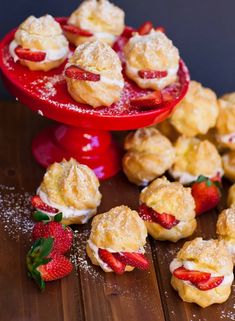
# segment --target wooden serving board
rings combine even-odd
[[[33,113],[23,106],[13,102],[0,102],[0,271],[0,321],[133,321],[212,321],[235,320],[235,296],[234,285],[231,297],[225,304],[213,306],[203,309],[193,304],[184,303],[170,285],[170,279],[169,264],[185,240],[173,244],[169,242],[158,242],[149,237],[146,248],[148,256],[151,262],[151,268],[149,272],[135,271],[119,276],[109,273],[105,273],[97,267],[92,266],[85,252],[85,245],[89,235],[90,226],[74,226],[75,234],[75,242],[71,255],[75,268],[72,274],[63,280],[47,283],[45,292],[41,293],[27,275],[25,267],[25,255],[30,246],[30,232],[34,223],[30,217],[32,210],[29,204],[29,197],[34,193],[44,174],[44,170],[37,165],[31,155],[31,139],[43,128],[52,122]],[[128,182],[124,175],[121,173],[112,179],[102,182],[101,187],[103,197],[99,213],[108,210],[114,206],[124,204],[136,209],[138,205],[139,189]],[[210,238],[215,236],[215,225],[218,213],[212,212],[199,218],[197,232],[191,237],[200,236]],[[116,139],[121,141],[124,133],[118,133]]]

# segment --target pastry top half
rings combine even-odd
[[[50,15],[46,15],[39,18],[32,16],[28,17],[19,27],[15,34],[15,39],[16,45],[20,45],[24,48],[37,50],[48,51],[49,56],[52,56],[52,54],[57,55],[58,59],[67,54],[68,50],[68,42],[63,33],[59,23]]]
[[[228,135],[232,133],[235,133],[235,92],[233,93],[227,94],[223,96],[219,99],[219,108],[220,110],[219,115],[216,126],[218,134],[219,135]]]
[[[96,39],[110,37],[113,42],[113,36],[119,36],[123,32],[125,25],[124,20],[125,16],[124,11],[119,8],[107,0],[86,0],[75,10],[69,18],[68,21],[69,24],[74,25],[82,29],[88,30],[95,34]]]
[[[78,46],[73,54],[70,58],[66,68],[71,66],[76,66],[88,72],[100,75],[100,81],[89,81],[66,78],[69,91],[75,100],[83,103],[87,103],[94,107],[105,106],[109,106],[114,102],[119,100],[124,84],[122,73],[122,68],[120,60],[115,51],[108,45],[100,41],[95,41],[91,42],[87,42]]]
[[[217,223],[217,233],[221,236],[225,238],[235,238],[235,208],[230,208],[223,210],[220,214]]]
[[[196,180],[199,175],[203,175],[210,178],[214,177],[219,174],[222,176],[223,174],[222,164],[222,160],[216,148],[212,143],[207,140],[200,141],[199,139],[180,136],[176,142],[175,146],[176,156],[176,160],[174,164],[171,169],[171,173],[175,178],[179,178],[180,182],[184,183],[188,183]]]
[[[111,252],[135,252],[142,248],[146,244],[147,231],[145,225],[143,221],[139,216],[137,212],[132,210],[126,206],[118,206],[105,213],[95,216],[92,222],[92,227],[90,237],[90,241],[94,244],[99,248],[107,249]]]
[[[212,272],[225,275],[230,274],[233,270],[233,264],[232,259],[224,243],[217,240],[204,240],[199,237],[191,241],[186,242],[178,253],[176,258],[183,261],[191,262],[194,266],[193,270],[197,270],[207,272]]]
[[[191,137],[195,136],[199,134],[206,134],[209,129],[215,126],[219,111],[216,94],[212,90],[208,88],[204,88],[201,84],[195,81],[191,81],[189,86],[189,90],[184,98],[177,106],[174,113],[171,118],[171,122],[176,129],[182,134]]]
[[[68,161],[64,160],[60,163],[55,163],[50,166],[45,174],[42,182],[38,190],[39,195],[45,203],[55,207],[70,207],[79,210],[89,210],[96,209],[101,200],[101,195],[99,191],[99,182],[95,174],[88,166],[80,164],[75,159],[71,159]]]
[[[162,31],[152,31],[147,35],[140,35],[137,33],[130,39],[124,49],[124,51],[126,62],[126,72],[129,78],[133,80],[142,88],[161,89],[176,81],[179,64],[179,54],[178,50]],[[167,74],[163,77],[159,77],[152,79],[144,79],[138,75],[140,70],[149,71],[167,72]]]
[[[174,215],[176,219],[184,221],[189,221],[195,218],[195,203],[191,193],[191,188],[185,187],[181,184],[177,182],[173,182],[168,181],[165,177],[154,180],[148,187],[147,187],[141,192],[140,197],[140,202],[145,204],[155,210],[157,213],[162,214],[164,213]]]

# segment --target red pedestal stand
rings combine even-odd
[[[121,155],[120,151],[111,137],[109,130],[124,130],[135,129],[155,124],[160,122],[169,117],[177,103],[182,100],[188,90],[189,80],[189,74],[186,66],[181,59],[178,75],[178,82],[163,90],[163,94],[168,93],[173,99],[163,102],[157,109],[145,110],[130,106],[129,101],[130,97],[138,97],[146,95],[149,91],[141,89],[124,75],[125,81],[125,87],[121,98],[119,102],[109,107],[102,107],[94,109],[90,106],[77,103],[70,96],[67,90],[66,83],[63,74],[64,64],[58,68],[47,72],[35,71],[31,71],[19,63],[15,63],[9,53],[9,43],[13,40],[15,29],[4,37],[0,44],[0,66],[3,80],[10,93],[17,98],[22,103],[45,117],[53,119],[63,124],[49,128],[40,133],[34,140],[32,144],[32,152],[39,164],[46,167],[53,162],[72,157],[92,168],[100,179],[104,179],[112,176],[116,174],[120,168]],[[124,44],[128,39],[118,39],[118,45],[114,46],[120,50],[120,43]]]

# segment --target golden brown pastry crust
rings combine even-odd
[[[170,170],[171,175],[176,179],[179,179],[180,183],[186,184],[196,180],[198,176],[202,175],[206,176],[210,178],[214,177],[219,174],[222,176],[223,174],[222,164],[222,160],[215,146],[210,142],[206,140],[202,141],[196,138],[190,138],[182,136],[178,138],[175,144],[176,158],[175,162]]]
[[[92,223],[92,227],[90,237],[91,242],[99,248],[110,249],[114,252],[136,252],[146,244],[147,231],[145,225],[143,221],[139,216],[137,212],[132,210],[126,206],[118,206],[105,213],[97,215],[93,218]]]
[[[235,184],[234,184],[229,188],[227,202],[228,207],[232,207],[235,206]]]
[[[85,81],[77,80],[66,77],[67,86],[70,94],[77,102],[88,104],[94,108],[102,106],[109,106],[118,101],[120,98],[124,84],[122,73],[122,66],[119,57],[113,49],[104,43],[96,41],[85,43],[77,47],[72,57],[70,57],[69,62],[66,66],[66,68],[71,65],[77,66],[87,71],[100,75],[100,81],[95,82],[93,81]]]
[[[124,147],[127,151],[123,159],[123,170],[126,175],[130,181],[138,185],[145,185],[157,177],[162,175],[165,171],[171,167],[175,158],[175,154],[174,149],[170,141],[164,136],[155,128],[150,127],[148,128],[143,128],[139,129],[135,132],[131,133],[127,136],[125,140]]]
[[[223,164],[224,174],[227,178],[233,182],[235,182],[235,150],[233,151],[231,151],[223,155],[222,158]]]
[[[139,87],[144,88],[148,88],[156,90],[161,89],[175,82],[177,78],[177,73],[179,65],[179,53],[177,48],[173,46],[172,41],[162,32],[153,30],[147,35],[142,36],[137,33],[130,39],[124,49],[124,52],[126,60],[126,73],[129,78],[136,82]],[[138,74],[139,70],[148,70],[167,71],[168,75],[166,77],[158,79],[142,79]]]
[[[91,37],[83,37],[66,32],[65,33],[70,42],[77,46],[84,42],[89,41],[99,40],[108,44],[112,46],[117,36],[121,35],[124,29],[125,25],[124,20],[125,16],[124,11],[119,8],[106,0],[87,0],[82,3],[71,15],[68,20],[68,24],[90,31],[94,35]]]
[[[28,17],[19,27],[16,32],[14,38],[15,44],[27,49],[46,52],[46,57],[44,61],[40,62],[35,62],[24,60],[18,58],[21,64],[28,67],[31,70],[39,70],[46,71],[50,70],[59,66],[64,62],[67,57],[69,51],[68,44],[67,40],[63,34],[59,23],[55,21],[53,17],[49,15],[46,15],[39,18],[32,16]],[[15,59],[16,56],[12,49],[12,54]],[[10,46],[10,52],[11,50],[11,44]],[[55,56],[53,59],[53,54]]]
[[[197,238],[192,241],[186,242],[177,255],[177,260],[182,261],[182,266],[184,262],[189,262],[190,264],[194,264],[195,270],[213,273],[223,276],[231,276],[233,273],[233,266],[231,258],[223,242],[216,240],[211,240],[205,241],[201,238]],[[173,287],[179,294],[183,301],[195,303],[204,308],[215,303],[222,303],[227,300],[231,292],[231,286],[232,280],[208,291],[201,291],[189,282],[181,280],[172,275],[171,282]]]
[[[165,213],[169,214],[174,215],[176,219],[180,220],[179,224],[169,230],[166,229],[157,223],[145,221],[146,226],[149,234],[154,238],[158,240],[167,240],[175,242],[182,238],[192,235],[197,225],[195,217],[195,203],[193,198],[191,194],[191,188],[187,188],[183,187],[184,186],[177,182],[170,183],[165,177],[154,180],[148,187],[147,187],[141,192],[140,197],[140,203],[144,203],[149,207],[153,209],[160,214]]]
[[[216,126],[217,132],[217,139],[220,144],[225,147],[227,147],[231,149],[235,149],[235,92],[233,93],[227,94],[223,96],[218,100],[219,104],[219,117],[218,117]]]
[[[184,98],[177,106],[170,120],[172,125],[176,128],[178,132],[186,136],[191,137],[195,136],[199,134],[206,134],[210,128],[215,126],[219,111],[216,94],[212,90],[208,88],[204,88],[201,84],[195,81],[191,81],[189,86],[189,90]]]

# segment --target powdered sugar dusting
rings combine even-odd
[[[32,218],[31,220],[32,209],[30,205],[30,194],[27,192],[21,191],[23,192],[17,192],[14,187],[8,186],[0,185],[0,218],[4,228],[5,232],[13,239],[18,240],[20,235],[22,235],[29,238],[34,224]]]

